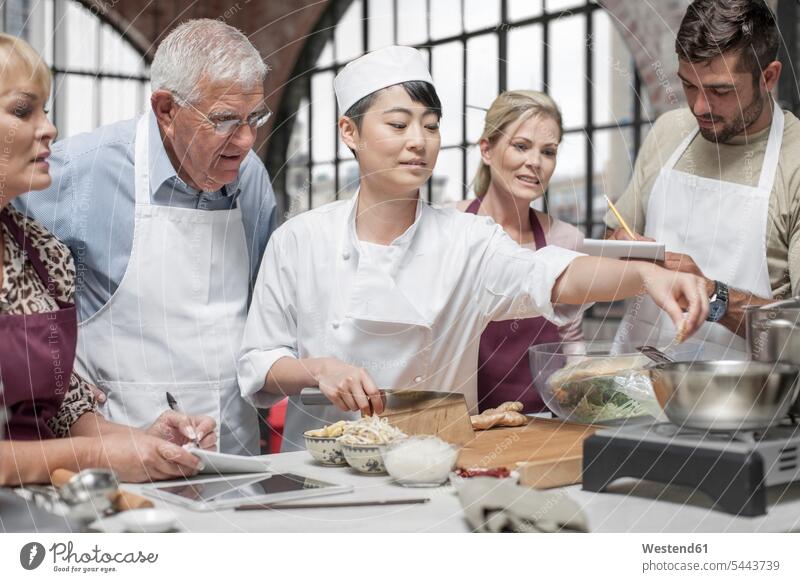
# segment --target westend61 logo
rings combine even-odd
[[[54,543],[47,551],[41,543],[33,542],[25,544],[20,551],[20,562],[22,567],[27,570],[33,570],[41,566],[48,552],[52,559],[53,571],[57,572],[86,573],[108,573],[117,571],[117,564],[153,564],[159,559],[159,553],[145,553],[140,550],[135,552],[105,552],[97,544],[88,551],[75,551],[72,541],[65,543]]]

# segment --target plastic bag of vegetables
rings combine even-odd
[[[662,410],[655,396],[648,371],[645,367],[648,361],[638,357],[613,357],[606,359],[592,359],[575,362],[553,373],[547,382],[551,397],[548,405],[560,417],[573,422],[586,423],[595,423],[648,415],[659,420],[665,419]]]

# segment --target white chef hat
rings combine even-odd
[[[381,89],[409,81],[423,81],[433,85],[433,81],[427,66],[426,57],[419,51],[411,47],[403,46],[390,46],[366,54],[348,63],[334,79],[334,87],[340,114],[344,114],[349,108],[363,98]]]

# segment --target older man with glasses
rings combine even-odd
[[[240,396],[235,368],[253,280],[276,219],[275,199],[266,170],[252,149],[258,128],[270,118],[262,87],[268,69],[256,49],[240,31],[216,20],[199,19],[180,25],[161,42],[151,65],[151,108],[142,117],[102,127],[56,143],[51,160],[53,183],[50,189],[25,196],[19,208],[43,223],[72,249],[77,269],[77,301],[80,323],[76,368],[97,386],[101,412],[110,420],[140,427],[149,426],[167,407],[167,391],[187,415],[209,415],[218,421],[220,450],[227,453],[258,454],[258,433],[256,413]]]

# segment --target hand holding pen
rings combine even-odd
[[[164,439],[179,445],[190,443],[199,448],[207,450],[216,450],[217,444],[216,423],[214,419],[208,416],[189,416],[183,413],[174,396],[167,392],[167,400],[170,410],[164,412],[146,431],[150,435]]]
[[[175,398],[168,392],[166,392],[166,397],[169,408],[173,411],[186,416],[189,422],[188,426],[185,425],[181,427],[182,431],[187,438],[191,439],[196,448],[200,448],[198,434],[192,418],[187,416],[180,408]]]

